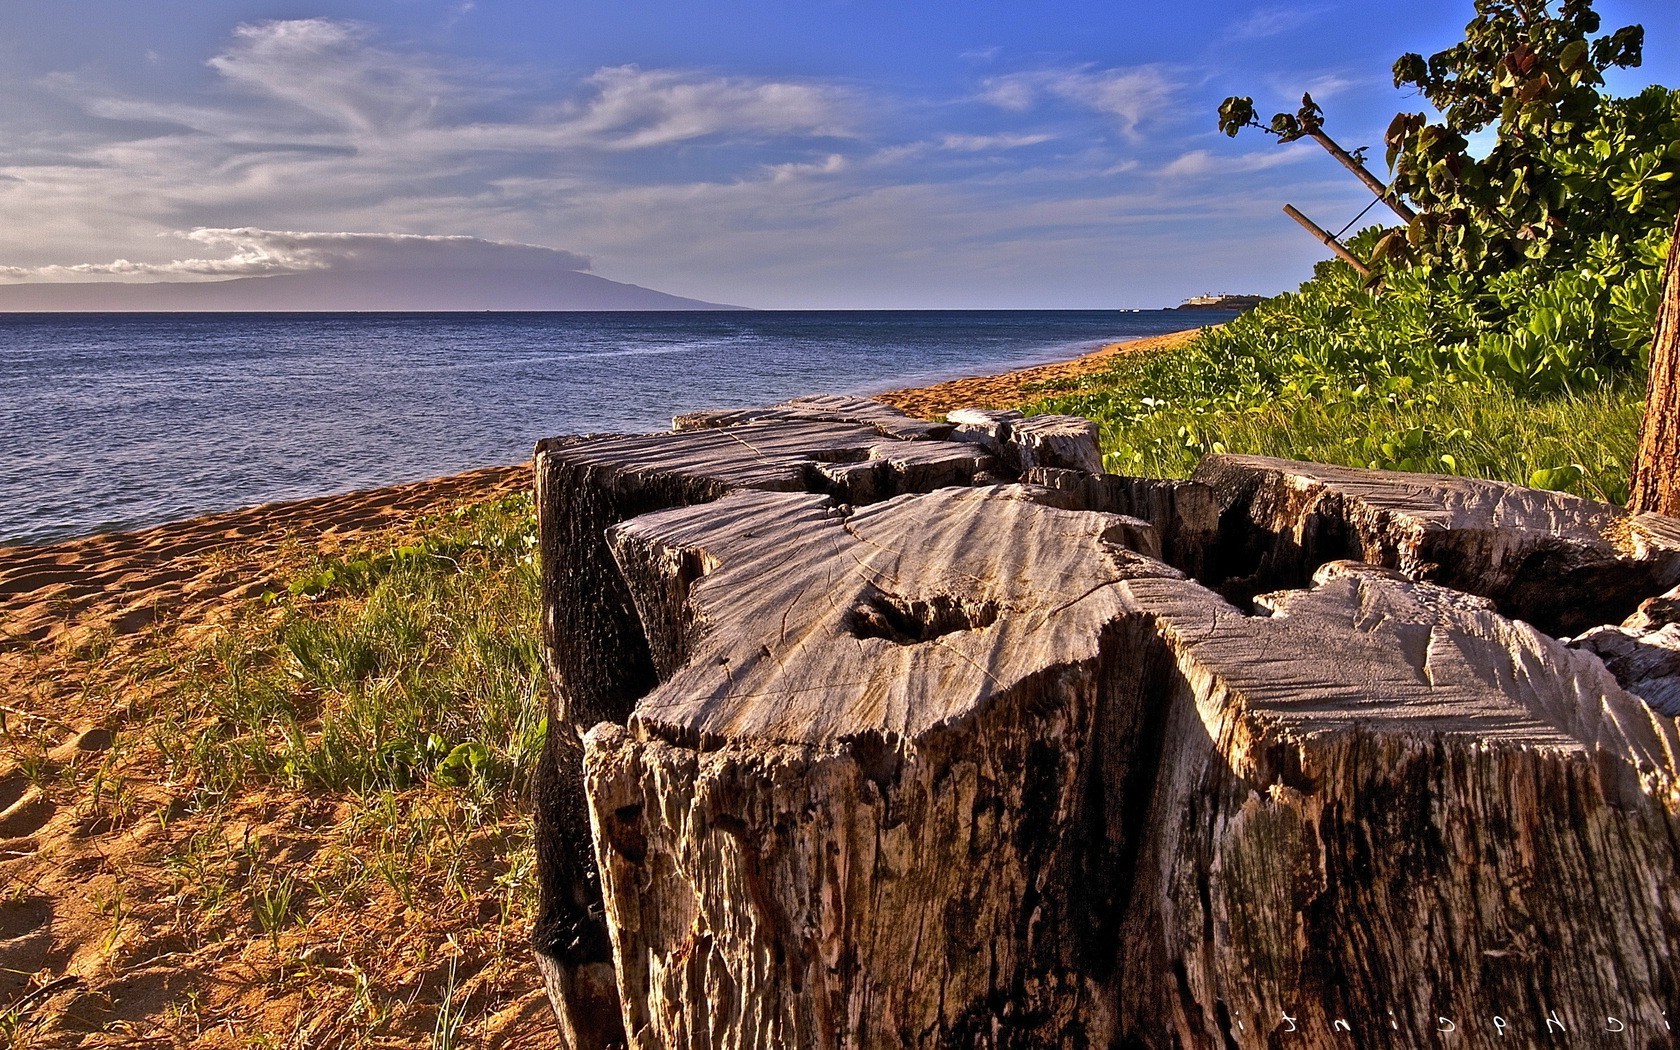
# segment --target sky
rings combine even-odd
[[[1292,3],[1189,0],[1175,4],[1074,0],[565,0],[151,0],[6,0],[0,49],[0,282],[209,279],[340,268],[556,264],[693,298],[773,309],[1157,308],[1204,292],[1272,293],[1295,287],[1327,252],[1280,212],[1288,201],[1334,231],[1352,220],[1371,198],[1313,143],[1279,146],[1258,131],[1227,140],[1214,127],[1220,99],[1251,94],[1262,113],[1295,108],[1306,89],[1326,110],[1326,129],[1346,147],[1370,146],[1380,165],[1382,131],[1396,112],[1422,110],[1421,99],[1393,89],[1389,67],[1406,50],[1428,54],[1460,40],[1470,0]],[[1605,31],[1636,21],[1647,27],[1646,65],[1612,79],[1619,94],[1656,82],[1680,87],[1680,5],[1670,0],[1599,0]]]

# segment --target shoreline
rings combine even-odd
[[[1106,370],[1114,358],[1135,353],[1173,349],[1185,344],[1202,328],[1198,326],[1170,333],[1107,343],[1095,350],[1075,358],[1032,366],[1001,373],[951,379],[919,387],[892,390],[870,395],[874,399],[908,414],[932,419],[958,408],[1006,409],[1055,391],[1055,387]]]
[[[98,533],[50,543],[0,547],[0,653],[44,642],[79,643],[106,633],[116,637],[137,634],[166,619],[199,624],[213,618],[219,604],[257,596],[273,586],[276,569],[298,550],[337,551],[359,535],[404,528],[420,517],[511,494],[528,487],[530,463],[495,466],[424,480],[220,511],[132,530]],[[935,418],[957,407],[1011,408],[1047,392],[1042,388],[1104,370],[1116,355],[1181,346],[1198,328],[1110,343],[1079,357],[990,375],[964,377],[871,395],[874,399],[912,415]]]

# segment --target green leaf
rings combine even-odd
[[[441,784],[459,786],[467,785],[475,775],[488,770],[491,762],[491,753],[487,747],[478,742],[467,742],[458,745],[437,765],[433,778]]]
[[[1585,474],[1584,468],[1577,464],[1568,464],[1552,468],[1540,468],[1531,472],[1528,482],[1530,488],[1552,491],[1563,491],[1577,483]]]

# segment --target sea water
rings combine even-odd
[[[164,522],[211,511],[413,480],[526,459],[537,439],[554,434],[663,430],[673,414],[703,408],[752,407],[808,393],[869,393],[1068,358],[1103,344],[1229,319],[1226,313],[1125,312],[820,312],[373,314],[0,314],[0,544],[30,543]]]

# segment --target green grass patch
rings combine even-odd
[[[541,749],[546,708],[538,638],[534,518],[530,495],[518,495],[420,523],[418,540],[396,547],[316,560],[231,631],[202,649],[181,697],[208,725],[171,722],[158,729],[160,747],[171,766],[199,777],[200,790],[223,796],[262,776],[300,787],[368,794],[429,782],[466,787],[485,795],[504,795],[519,785]]]
[[[1210,366],[1200,341],[1186,349],[1120,363],[1113,371],[1086,378],[1075,390],[1042,399],[1025,410],[1083,415],[1099,423],[1108,471],[1142,476],[1187,477],[1204,454],[1257,454],[1351,466],[1472,476],[1566,491],[1619,504],[1625,501],[1643,403],[1643,386],[1628,380],[1576,394],[1526,397],[1499,383],[1420,382],[1401,375],[1380,383],[1354,377],[1343,390],[1325,384],[1304,390],[1281,382],[1247,389],[1209,387],[1196,377],[1229,371]]]

